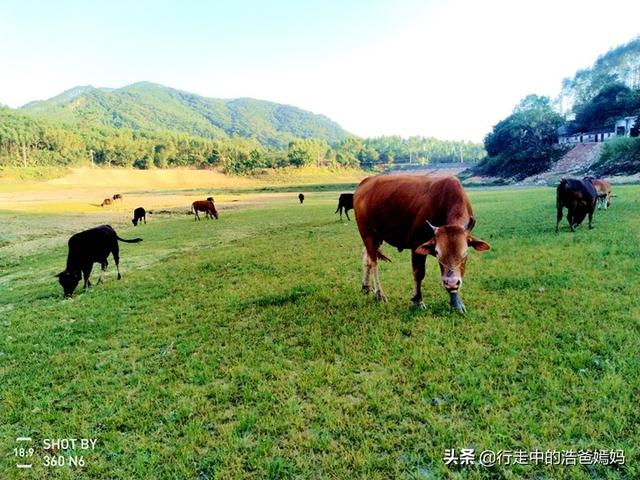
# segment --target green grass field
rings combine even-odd
[[[451,312],[434,260],[429,258],[424,290],[426,311],[409,308],[412,285],[410,254],[382,246],[394,262],[381,265],[381,280],[390,302],[381,305],[360,293],[361,242],[354,222],[338,221],[335,192],[311,192],[301,207],[293,194],[244,208],[221,209],[220,220],[195,222],[189,215],[150,215],[148,225],[134,229],[125,216],[114,219],[102,213],[0,213],[0,478],[165,479],[255,478],[486,479],[638,479],[640,432],[640,186],[617,187],[612,210],[596,212],[594,231],[581,227],[573,235],[563,219],[561,234],[555,235],[555,191],[549,188],[468,190],[478,221],[474,234],[493,245],[488,253],[471,252],[461,296],[469,311],[465,317]],[[104,284],[65,300],[54,275],[64,268],[69,233],[109,220],[123,238],[144,237],[139,245],[121,244],[122,281],[117,281],[112,261]],[[625,466],[559,466],[447,467],[442,460],[446,448],[486,450],[625,450]],[[45,438],[98,438],[95,451],[42,449]],[[31,470],[17,470],[13,449],[19,436],[32,436],[36,449]],[[54,455],[84,455],[85,467],[43,467],[44,457]]]

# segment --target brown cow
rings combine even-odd
[[[100,206],[103,207],[106,205],[111,205],[113,204],[113,200],[110,198],[105,198]]]
[[[122,194],[118,193],[116,194],[114,194],[112,198],[115,202],[115,200],[121,200],[122,202],[123,198]]]
[[[214,205],[212,197],[208,197],[212,199],[194,201],[191,206],[191,210],[195,215],[194,220],[201,220],[198,214],[198,210],[199,211],[205,212],[206,218],[214,218],[218,219],[218,213]]]
[[[354,196],[354,204],[358,228],[365,246],[363,253],[363,293],[369,293],[369,278],[372,271],[375,294],[378,300],[387,301],[379,280],[377,259],[390,261],[380,250],[381,243],[386,242],[400,250],[410,249],[412,253],[412,262],[415,285],[412,301],[415,306],[423,308],[421,284],[425,274],[426,255],[434,255],[439,262],[443,285],[450,295],[450,304],[461,313],[466,311],[458,293],[462,283],[466,265],[468,246],[480,251],[490,250],[490,246],[485,242],[472,236],[470,232],[475,223],[471,206],[459,180],[452,176],[410,175],[381,175],[366,178],[359,185]]]
[[[612,195],[610,181],[603,179],[599,179],[592,176],[588,176],[583,179],[591,182],[596,190],[597,194],[597,200],[598,208],[603,208],[607,209],[610,207]]]

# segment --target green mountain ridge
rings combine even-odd
[[[265,146],[282,147],[297,138],[316,138],[325,140],[331,144],[341,141],[349,135],[340,125],[323,115],[315,114],[293,106],[249,98],[225,99],[210,98],[149,82],[140,82],[116,89],[81,86],[75,87],[47,100],[30,102],[18,109],[19,112],[34,118],[49,120],[75,126],[99,125],[114,128],[126,128],[152,132],[175,131],[212,139],[222,139],[236,136],[255,139]]]

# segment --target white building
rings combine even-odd
[[[571,134],[567,133],[565,128],[561,127],[558,132],[558,144],[564,144],[591,143],[603,142],[616,137],[629,137],[638,135],[638,129],[636,126],[637,120],[637,116],[628,116],[618,120],[610,127],[590,131]]]

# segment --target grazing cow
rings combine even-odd
[[[350,221],[348,214],[348,210],[353,209],[353,204],[354,194],[350,193],[342,193],[339,197],[339,201],[337,209],[335,213],[340,213],[340,220],[342,220],[342,215],[343,209],[346,216],[349,221]]]
[[[205,212],[206,218],[214,218],[218,219],[218,213],[214,205],[212,197],[208,197],[212,200],[200,200],[192,202],[191,210],[195,215],[194,220],[201,220],[198,214],[198,210],[199,211]]]
[[[606,209],[610,208],[612,195],[610,181],[603,179],[599,179],[592,176],[587,176],[589,177],[584,177],[584,180],[590,181],[593,185],[596,190],[597,194],[597,200],[598,208],[602,208]]]
[[[354,196],[354,206],[358,228],[364,244],[363,259],[363,293],[370,293],[369,278],[372,272],[376,299],[387,301],[380,283],[377,263],[378,259],[390,261],[380,250],[381,243],[386,242],[400,250],[410,249],[412,253],[412,263],[415,286],[412,301],[415,306],[423,308],[421,284],[425,274],[426,255],[435,256],[440,266],[442,284],[450,295],[450,304],[461,313],[467,311],[459,296],[459,292],[464,274],[469,246],[482,252],[491,248],[486,242],[472,236],[470,232],[475,224],[471,205],[459,180],[452,176],[418,175],[379,175],[364,179],[359,185]]]
[[[122,202],[123,198],[122,194],[118,193],[116,194],[114,194],[112,198],[115,202],[115,200],[121,200]]]
[[[101,226],[77,233],[70,238],[68,243],[69,249],[66,269],[57,275],[66,297],[71,297],[81,278],[81,273],[84,277],[84,285],[85,289],[91,285],[89,279],[92,268],[94,263],[100,263],[102,268],[97,284],[101,283],[103,275],[108,265],[107,258],[112,253],[118,272],[118,279],[122,278],[119,269],[119,248],[118,241],[130,243],[136,243],[142,241],[141,237],[130,240],[120,238],[110,225],[101,225]]]
[[[574,232],[576,227],[579,226],[587,215],[589,220],[589,229],[593,228],[592,221],[598,196],[595,188],[591,181],[567,178],[562,178],[557,188],[556,202],[557,210],[556,234],[558,231],[560,222],[563,215],[563,208],[566,207],[568,211],[567,216],[571,231]]]
[[[303,204],[305,197],[303,193],[300,193],[298,196],[298,198],[300,202],[300,204]]]
[[[105,198],[100,206],[103,207],[106,205],[111,205],[113,204],[113,200],[110,198]]]
[[[144,208],[143,207],[139,207],[134,210],[134,217],[132,220],[133,225],[136,226],[140,220],[144,220],[145,225],[146,223],[146,212]]]

